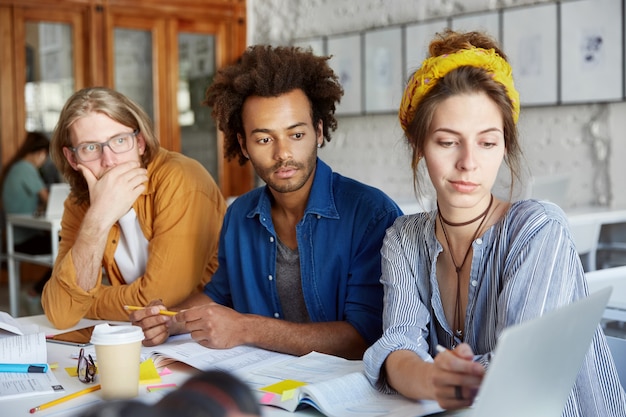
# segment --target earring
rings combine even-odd
[[[318,143],[317,146],[317,148],[321,148],[322,145]]]

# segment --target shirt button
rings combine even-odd
[[[317,217],[318,220],[321,219],[321,215],[318,214]]]
[[[274,242],[274,238],[272,235],[269,240],[272,244]]]
[[[273,280],[273,276],[272,275],[268,275],[268,280],[271,281]]]
[[[483,242],[481,238],[477,238],[479,239],[476,239],[476,243],[480,245]]]
[[[275,318],[279,318],[280,317],[279,313],[275,312],[274,315]]]
[[[477,285],[477,280],[473,280],[471,283],[472,286],[476,287]]]

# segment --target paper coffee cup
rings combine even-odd
[[[102,397],[106,399],[125,399],[134,397],[138,395],[141,341],[145,338],[141,327],[125,325],[112,326],[107,323],[96,325],[91,337],[91,342],[95,347],[99,379],[101,387]]]

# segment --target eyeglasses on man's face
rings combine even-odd
[[[76,147],[69,147],[69,148],[81,162],[90,162],[101,158],[104,151],[104,147],[108,147],[114,154],[121,154],[129,151],[134,148],[135,138],[139,132],[139,128],[131,132],[118,135],[104,142],[86,142],[81,144]]]
[[[77,367],[77,374],[79,381],[85,383],[89,383],[94,382],[97,369],[91,354],[85,355],[83,347],[80,350]]]

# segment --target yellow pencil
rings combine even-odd
[[[31,414],[48,408],[64,402],[83,395],[92,392],[99,390],[102,387],[99,385],[95,385],[88,388],[74,393],[40,405],[29,410]]]
[[[128,311],[133,311],[142,310],[146,308],[146,307],[135,306],[125,305],[124,308]],[[165,310],[161,310],[160,309],[159,314],[169,316],[174,316],[179,312]]]

